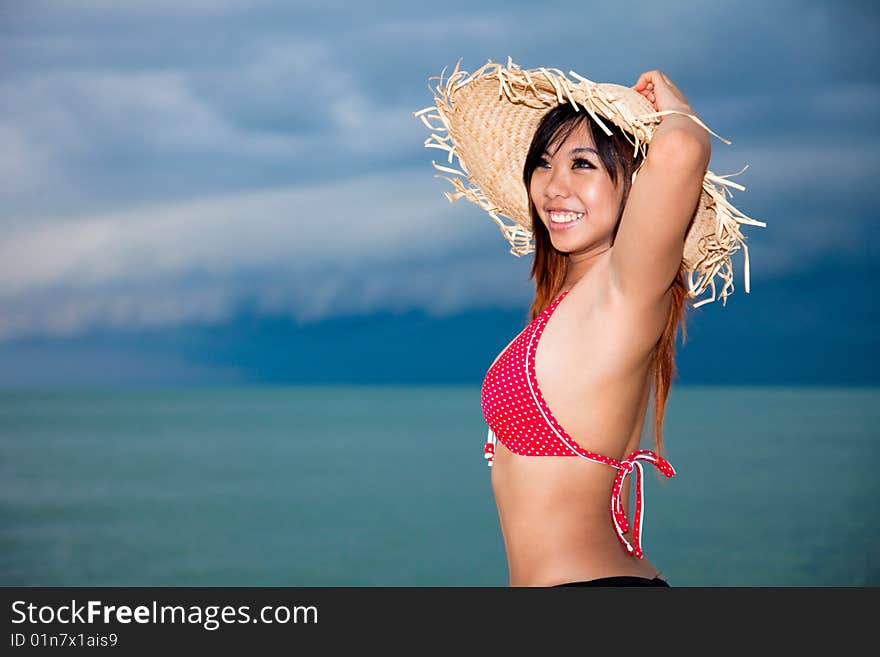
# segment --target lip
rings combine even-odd
[[[558,223],[552,220],[550,216],[550,212],[572,212],[577,213],[580,211],[567,210],[559,208],[552,208],[554,209],[547,210],[550,229],[554,231],[565,231],[574,228],[583,222],[586,217],[586,213],[582,213],[585,215],[581,218],[570,222],[562,223]]]

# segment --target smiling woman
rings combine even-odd
[[[530,216],[534,227],[546,218],[551,220],[544,225],[552,231],[570,229],[579,222],[569,220],[561,224],[555,221],[554,212],[571,212],[579,214],[576,219],[585,219],[589,208],[590,225],[595,227],[594,218],[611,215],[614,224],[609,245],[613,245],[631,186],[633,174],[642,165],[643,155],[639,151],[634,158],[629,154],[630,146],[619,130],[607,135],[600,129],[586,112],[575,110],[570,104],[564,103],[547,112],[536,130],[523,167],[523,184],[529,191]],[[575,201],[561,201],[553,197],[557,186],[577,181],[582,197]],[[548,151],[548,147],[556,152],[553,156]],[[539,212],[536,202],[542,206]]]
[[[457,191],[449,200],[464,197],[484,207],[502,228],[515,256],[534,252],[531,274],[537,286],[528,326],[498,355],[483,380],[480,403],[490,431],[485,448],[507,556],[511,586],[606,585],[669,586],[645,557],[641,540],[644,519],[643,464],[651,464],[668,479],[676,475],[673,466],[661,456],[663,411],[675,371],[674,354],[678,325],[683,327],[686,302],[711,287],[715,299],[714,278],[723,277],[722,300],[733,290],[730,254],[744,244],[738,224],[765,225],[737,212],[712,183],[732,184],[706,170],[711,152],[706,127],[674,85],[659,70],[644,73],[633,88],[582,81],[576,85],[552,68],[521,71],[509,61],[506,68],[491,62],[469,77],[455,69],[435,106],[448,136],[433,135],[425,144],[458,156],[472,188],[457,178],[450,179]],[[654,450],[639,449],[650,393],[654,392]],[[636,481],[635,512],[629,516],[630,473]],[[435,168],[450,173],[465,173],[435,163]],[[498,215],[514,220],[513,227],[504,223]]]

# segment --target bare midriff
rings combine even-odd
[[[510,586],[550,586],[560,583],[623,575],[653,578],[659,573],[649,561],[627,554],[613,529],[610,508],[611,487],[617,471],[603,464],[565,457],[526,457],[515,455],[499,444],[492,470],[492,483],[508,560]],[[625,504],[629,501],[628,488],[622,495]],[[627,538],[631,543],[633,538],[630,533]]]
[[[640,559],[627,553],[614,531],[610,509],[612,485],[618,470],[603,464],[580,458],[545,456],[539,458],[514,454],[498,442],[491,477],[508,562],[510,586],[550,586],[561,583],[624,575],[653,578],[660,574],[646,558]],[[638,442],[630,442],[624,453],[611,455],[621,459],[638,446]],[[625,507],[629,510],[630,488],[628,484],[621,496]],[[632,543],[631,531],[626,538]]]
[[[611,514],[612,487],[618,470],[612,466],[577,456],[537,456],[514,454],[499,440],[495,448],[491,479],[506,551],[511,586],[543,586],[615,576],[658,577],[659,572],[647,559],[629,555],[616,533]],[[650,364],[653,350],[627,357],[628,346],[614,348],[613,341],[623,339],[628,344],[654,340],[663,305],[655,321],[638,322],[629,311],[618,313],[606,306],[599,322],[597,313],[580,314],[576,304],[569,302],[558,309],[540,342],[537,374],[547,402],[574,439],[590,451],[620,460],[639,448],[650,395]],[[633,477],[629,477],[620,496],[627,514],[631,518],[630,493]],[[586,345],[576,339],[577,328],[596,339]],[[641,337],[631,327],[639,326],[652,333]],[[633,543],[632,528],[625,536]],[[621,370],[621,359],[628,364]],[[573,349],[564,345],[579,344]]]

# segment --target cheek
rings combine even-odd
[[[615,188],[609,179],[606,179],[597,184],[590,186],[588,192],[593,202],[604,205],[615,206],[619,204],[620,198],[620,191]]]
[[[539,200],[541,196],[542,192],[542,187],[540,183],[534,178],[530,181],[529,188],[529,195],[532,201],[536,207],[540,206]]]

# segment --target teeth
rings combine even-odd
[[[570,212],[564,213],[558,213],[552,212],[550,214],[551,220],[557,223],[567,223],[581,219],[584,215],[584,213],[574,213]]]

